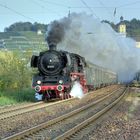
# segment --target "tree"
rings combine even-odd
[[[11,90],[21,90],[25,88],[30,87],[31,83],[31,73],[28,67],[27,66],[27,60],[23,60],[20,58],[19,51],[18,53],[8,52],[0,52],[0,70],[1,68],[0,75],[0,91]]]
[[[47,25],[35,22],[34,24],[33,24],[29,22],[18,22],[16,23],[15,23],[4,29],[5,32],[13,32],[17,31],[15,32],[20,31],[32,31],[37,32],[39,30],[43,31],[44,33],[47,29]]]

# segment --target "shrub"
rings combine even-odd
[[[23,102],[34,102],[35,101],[34,96],[34,91],[30,89],[25,89],[21,91],[9,92],[10,91],[6,92],[0,92],[0,106],[5,105],[11,104],[15,104]]]
[[[30,86],[31,84],[31,72],[27,65],[29,60],[20,58],[20,53],[8,52],[0,52],[0,84],[0,91],[15,90],[21,90]]]
[[[3,102],[0,104],[12,104],[17,102],[34,101],[34,95],[33,97],[34,92],[31,88],[31,79],[32,71],[29,66],[29,62],[31,54],[29,52],[22,54],[23,52],[22,53],[18,51],[13,52],[7,51],[1,51],[0,54],[0,92],[0,102]]]

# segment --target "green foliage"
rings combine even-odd
[[[17,32],[22,31],[31,31],[35,32],[39,30],[43,31],[44,33],[47,29],[47,25],[38,23],[36,22],[32,24],[33,23],[27,22],[18,22],[16,23],[15,23],[6,28],[5,27],[5,32],[9,32],[13,31],[11,32],[16,31],[16,32],[19,31]]]
[[[13,104],[21,102],[34,101],[34,91],[31,87],[32,71],[29,66],[30,58],[32,54],[31,52],[24,52],[24,54],[22,54],[23,52],[22,53],[18,51],[12,52],[4,51],[2,52],[1,50],[0,55],[0,105]]]
[[[0,92],[0,106],[12,104],[15,104],[23,102],[32,102],[36,101],[34,99],[34,91],[31,89],[24,89],[20,91],[16,91],[10,92],[11,91],[5,92]]]
[[[16,30],[16,32],[0,32],[0,39],[7,39],[11,36],[20,36],[20,32],[19,34]]]
[[[17,103],[15,99],[6,97],[6,96],[1,95],[0,98],[0,106],[8,105],[15,104]]]
[[[11,90],[9,91],[21,90],[25,88],[29,87],[31,79],[31,74],[30,70],[27,66],[27,64],[29,60],[27,58],[25,59],[21,59],[20,57],[20,53],[18,52],[0,52],[0,91],[4,91]]]

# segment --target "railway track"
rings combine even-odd
[[[71,99],[63,100],[64,101],[60,100],[62,101],[52,102],[46,103],[42,102],[27,104],[20,106],[21,107],[16,106],[12,108],[11,107],[9,108],[4,109],[0,111],[0,120],[6,119],[10,117],[12,117],[23,114],[29,112],[37,110],[43,108],[51,106],[59,103],[71,101],[69,100],[76,100],[73,98],[69,98]]]
[[[109,104],[106,106],[101,110],[86,120],[74,127],[63,134],[58,136],[58,137],[55,138],[55,140],[60,140],[69,139],[69,140],[73,139],[77,139],[78,138],[79,140],[79,134],[81,138],[83,136],[82,134],[82,130],[84,129],[88,129],[88,125],[90,129],[90,124],[91,124],[95,121],[101,116],[103,115],[109,110],[115,106],[113,105],[116,105],[124,96],[128,90],[127,88],[119,97],[110,104]],[[89,132],[91,131],[89,130],[88,130]]]
[[[77,109],[73,111],[63,115],[59,117],[49,121],[45,123],[43,123],[32,128],[28,129],[24,131],[9,137],[5,138],[5,140],[14,139],[38,139],[36,138],[43,139],[57,139],[59,140],[64,139],[72,135],[90,123],[90,122],[95,120],[96,119],[108,110],[113,106],[123,97],[127,90],[123,89],[125,88],[121,88],[118,90],[116,90],[109,94],[101,98],[95,102],[93,102],[87,105]]]
[[[4,108],[0,108],[0,120],[6,119],[12,117],[23,114],[25,113],[34,111],[40,109],[54,105],[66,102],[68,102],[76,99],[72,98],[69,98],[71,99],[64,100],[60,100],[58,101],[57,99],[57,102],[51,102],[53,101],[46,103],[43,102],[43,101],[35,103],[24,104],[22,105],[16,106],[12,106]],[[99,91],[95,91],[95,93],[98,93]],[[114,90],[116,88],[115,86]],[[101,93],[102,91],[102,90],[100,91]]]

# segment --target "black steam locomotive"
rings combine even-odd
[[[38,68],[38,73],[33,76],[32,85],[33,88],[35,89],[37,96],[41,95],[42,99],[60,98],[65,99],[63,98],[68,98],[70,97],[69,93],[71,89],[73,81],[78,80],[84,86],[85,86],[83,81],[85,80],[84,75],[84,71],[86,64],[86,62],[84,58],[79,55],[72,53],[71,53],[64,51],[56,51],[56,46],[52,44],[52,45],[49,46],[49,50],[48,51],[40,52],[39,56],[37,56],[33,55],[31,59],[31,67]]]

